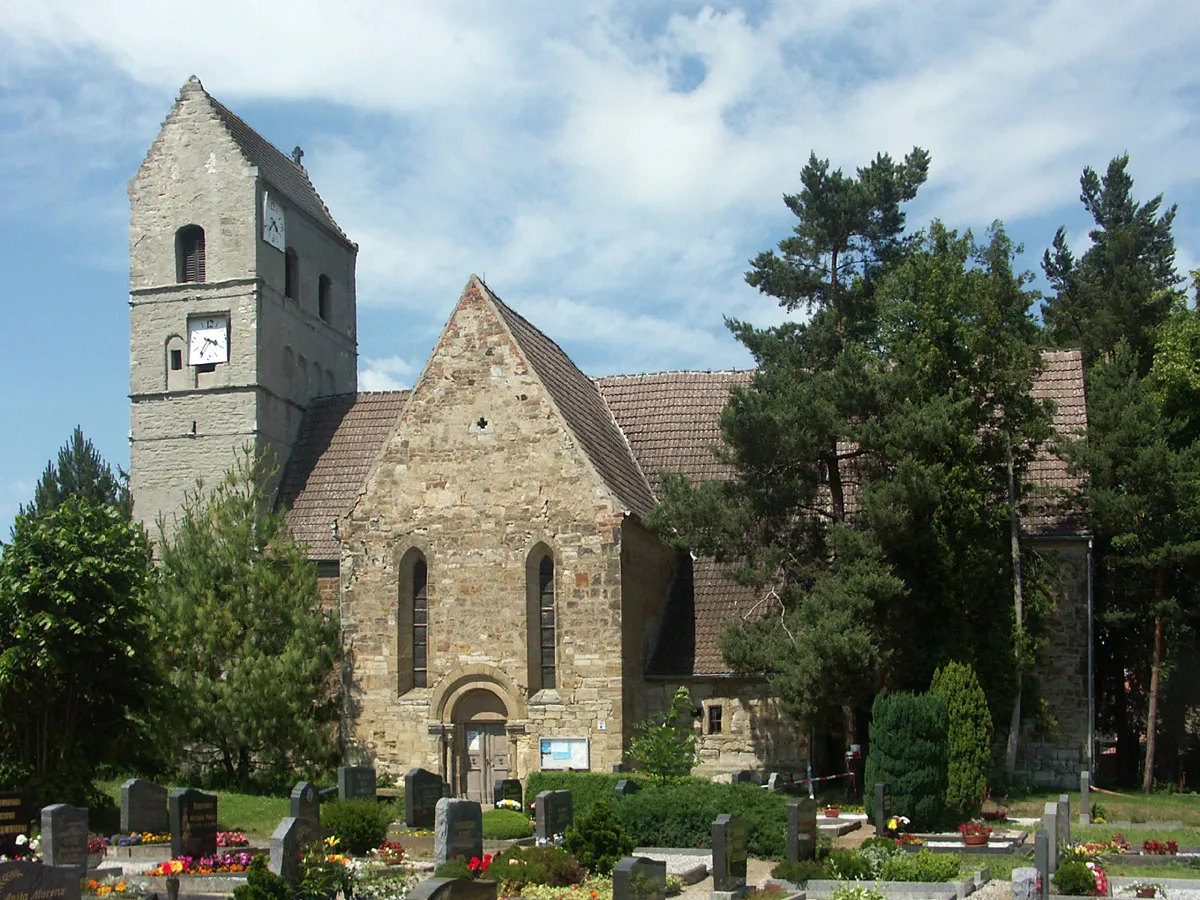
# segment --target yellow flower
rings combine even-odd
[[[339,840],[337,836],[331,835],[325,839],[325,845],[331,848],[336,848],[339,844]]]

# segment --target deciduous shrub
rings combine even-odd
[[[859,854],[870,866],[872,878],[879,878],[886,861],[894,857],[906,853],[892,839],[885,837],[874,837],[863,841],[859,848]]]
[[[937,828],[942,822],[945,808],[948,718],[945,704],[941,697],[900,692],[876,697],[870,727],[870,750],[865,768],[864,791],[868,816],[874,816],[874,785],[879,782],[890,783],[892,808],[887,812],[907,816],[916,830]]]
[[[395,817],[394,804],[364,799],[341,800],[321,804],[321,822],[326,831],[338,838],[340,847],[345,851],[357,855],[362,855],[377,847],[386,840],[388,825]]]
[[[435,869],[434,877],[445,878],[450,878],[473,879],[475,876],[467,865],[467,861],[462,856],[454,856],[449,858]]]
[[[561,846],[514,846],[497,855],[488,870],[488,877],[511,887],[530,884],[563,887],[581,883],[587,872],[579,862]]]
[[[872,878],[870,863],[855,851],[842,848],[831,850],[825,865],[826,869],[830,876],[838,880],[860,880]]]
[[[824,866],[814,860],[791,861],[785,859],[775,865],[771,872],[772,877],[803,887],[811,879],[823,879],[827,876]]]
[[[961,864],[960,859],[952,854],[940,854],[927,850],[922,850],[915,854],[904,852],[885,860],[880,875],[883,880],[894,881],[925,882],[944,882],[949,881],[958,875]]]
[[[1079,896],[1090,896],[1094,894],[1096,887],[1096,880],[1092,870],[1085,863],[1073,861],[1059,865],[1052,879],[1052,883],[1060,894]]]
[[[574,823],[567,827],[564,838],[564,846],[591,874],[610,875],[615,864],[622,858],[631,854],[635,844],[622,825],[609,802],[601,802],[593,805],[585,815],[576,819]]]
[[[853,885],[841,885],[834,889],[831,895],[831,900],[886,900],[885,894],[874,888],[859,884]]]
[[[987,775],[990,765],[993,724],[985,695],[972,667],[955,662],[951,662],[935,672],[930,688],[931,694],[941,697],[947,708],[948,722],[946,807],[961,821],[979,816],[987,793]]]
[[[247,873],[246,883],[235,888],[232,895],[233,900],[291,900],[292,890],[284,878],[271,872],[266,866],[266,858],[260,855],[254,858]]]
[[[765,790],[753,785],[733,785],[690,780],[646,788],[617,802],[616,812],[637,846],[680,847],[706,847],[710,845],[713,820],[722,813],[734,814],[749,821],[748,849],[751,856],[762,858],[782,858],[786,852],[786,796]]]
[[[515,810],[499,809],[493,809],[482,812],[482,828],[484,840],[508,840],[528,837],[533,834],[533,829],[528,816]]]

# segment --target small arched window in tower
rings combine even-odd
[[[326,322],[330,322],[331,306],[331,282],[328,276],[321,274],[318,280],[318,313],[320,318]]]
[[[295,301],[299,301],[299,276],[298,259],[294,248],[288,247],[285,253],[285,296]]]
[[[189,225],[177,230],[176,236],[177,283],[205,283],[205,236],[203,228],[197,225]]]
[[[424,559],[419,559],[413,563],[412,576],[412,684],[415,688],[427,687],[427,567]]]
[[[539,647],[540,651],[541,686],[543,689],[556,688],[556,638],[554,588],[554,558],[548,554],[541,559],[538,569],[538,586],[540,633]]]

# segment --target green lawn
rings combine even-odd
[[[1106,818],[1109,822],[1120,821],[1145,823],[1175,821],[1182,822],[1185,827],[1200,828],[1200,804],[1194,794],[1159,794],[1145,795],[1137,793],[1103,794],[1093,792],[1090,799],[1094,808],[1098,803],[1107,813]],[[1020,799],[1006,801],[997,798],[996,804],[1007,808],[1010,816],[1023,817],[1041,817],[1046,802],[1057,801],[1060,792],[1041,792]],[[1077,819],[1081,796],[1078,791],[1068,792],[1071,799],[1072,816]]]
[[[290,801],[288,797],[273,797],[243,794],[232,792],[216,791],[218,798],[218,828],[223,831],[243,831],[248,837],[264,840],[268,839],[282,818],[290,814]],[[101,781],[97,784],[103,791],[112,797],[119,808],[120,798],[120,786],[125,779]],[[108,832],[116,831],[117,825],[103,829]],[[172,792],[182,786],[166,785]],[[92,831],[98,830],[94,824]]]

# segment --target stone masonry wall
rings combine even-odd
[[[439,772],[456,745],[455,703],[473,689],[492,690],[506,706],[513,774],[522,778],[538,766],[539,737],[589,737],[591,768],[603,769],[620,760],[623,728],[621,650],[621,507],[581,451],[491,303],[473,280],[443,333],[399,425],[387,443],[354,509],[342,524],[342,625],[346,663],[347,730],[353,758],[371,757],[382,770],[397,775],[418,764]],[[529,695],[526,584],[528,555],[541,543],[554,554],[558,651],[557,688]],[[412,643],[401,634],[402,560],[413,547],[424,554],[428,569],[428,687],[402,691],[413,661],[399,651]]]

